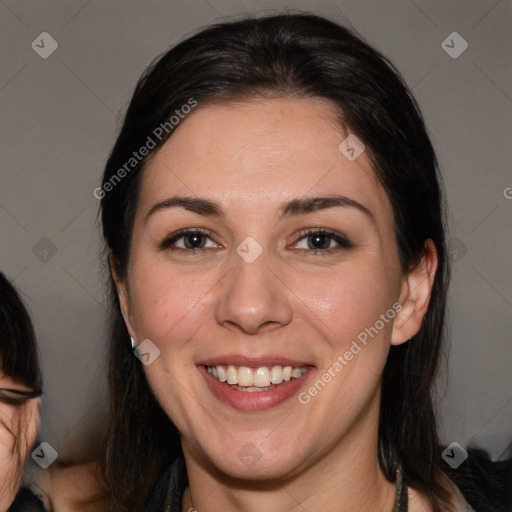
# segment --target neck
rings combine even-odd
[[[220,510],[231,512],[242,510],[249,512],[271,512],[317,510],[324,512],[347,512],[355,510],[373,510],[392,511],[395,498],[395,484],[387,481],[379,466],[377,454],[378,432],[378,407],[369,412],[325,455],[293,475],[279,480],[259,481],[240,481],[206,468],[195,459],[184,444],[184,449],[189,485],[183,501],[182,511],[196,510],[200,512],[212,512]]]

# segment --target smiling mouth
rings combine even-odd
[[[300,367],[284,366],[280,365],[272,366],[262,366],[257,368],[253,368],[245,366],[225,365],[218,365],[214,366],[205,366],[206,371],[213,377],[219,381],[228,385],[232,388],[239,391],[254,392],[258,392],[267,391],[285,382],[301,378],[308,370],[309,366]]]

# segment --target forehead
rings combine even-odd
[[[350,134],[340,123],[338,114],[329,101],[318,98],[287,98],[257,99],[238,102],[208,104],[197,108],[182,121],[173,135],[156,154],[147,161],[140,198],[139,208],[147,211],[154,203],[176,194],[209,196],[228,206],[259,210],[295,197],[333,193],[339,193],[372,205],[383,213],[390,214],[390,206],[386,195],[374,173],[369,156],[365,151],[353,161],[339,147]]]

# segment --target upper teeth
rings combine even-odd
[[[263,387],[267,387],[273,384],[279,384],[284,381],[288,381],[293,378],[299,378],[306,372],[307,368],[303,367],[281,366],[266,367],[252,368],[243,366],[237,367],[233,365],[224,366],[219,365],[215,366],[206,366],[208,373],[222,382],[226,382],[232,385]]]

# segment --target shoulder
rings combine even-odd
[[[100,466],[96,460],[88,463],[56,466],[36,475],[31,487],[38,495],[43,497],[48,510],[55,512],[100,512],[106,510],[105,492],[101,483]]]
[[[455,512],[474,512],[473,508],[469,505],[456,485],[453,483],[451,484],[452,498]]]
[[[425,495],[413,488],[409,487],[408,490],[408,512],[433,512],[433,509]],[[451,493],[451,498],[453,506],[453,512],[475,512],[466,501],[456,486],[450,483],[449,486]]]
[[[473,508],[467,510],[491,510],[495,512],[510,512],[512,508],[512,458],[494,461],[487,452],[479,448],[467,448],[468,456],[464,463],[456,469],[448,471],[450,480],[463,500],[465,499]]]

